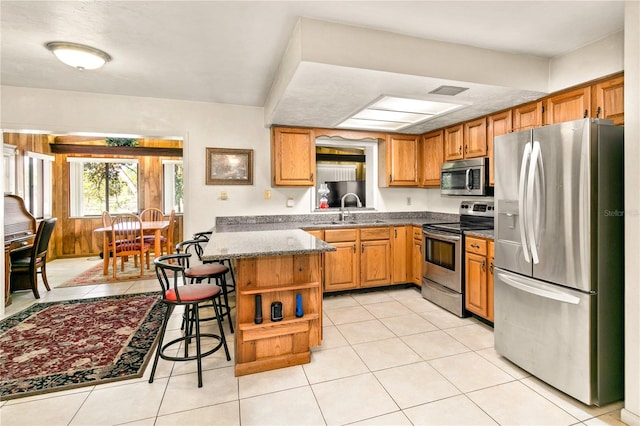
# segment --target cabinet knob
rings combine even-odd
[[[485,270],[486,262],[484,259],[482,262],[482,269],[483,273]]]
[[[353,252],[356,253],[356,245],[354,242],[353,247]]]
[[[465,145],[465,153],[468,154],[468,145]]]
[[[489,266],[490,273],[492,273],[493,275],[494,271],[494,266],[493,262],[490,262],[490,268]]]
[[[601,108],[599,105],[596,110],[596,118],[599,118],[599,116],[601,112]]]
[[[584,114],[583,118],[587,118],[588,116],[588,109],[586,109],[584,110]]]
[[[471,247],[478,249],[480,246],[474,243],[470,245],[472,246]]]

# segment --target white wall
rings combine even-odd
[[[640,426],[640,279],[640,264],[639,260],[640,246],[640,193],[637,189],[640,185],[640,170],[638,166],[640,159],[640,1],[627,1],[625,7],[625,123],[625,407],[622,412],[622,420],[629,425]]]
[[[310,212],[312,192],[310,188],[295,188],[271,187],[270,152],[270,132],[263,124],[263,108],[121,96],[2,86],[2,129],[7,130],[35,129],[53,132],[102,132],[136,134],[147,136],[184,136],[185,186],[185,235],[213,226],[216,216],[279,214],[302,214]],[[205,185],[205,147],[254,148],[254,186],[217,186]],[[427,189],[382,189],[379,194],[380,208],[385,211],[423,211],[429,209],[428,200],[439,198],[427,196]],[[271,189],[272,199],[264,200],[264,189]],[[294,198],[294,207],[286,208],[287,197]],[[220,200],[220,191],[227,191],[228,201]],[[445,203],[436,205],[450,211],[451,204]],[[411,207],[406,204],[406,196],[412,197]]]
[[[568,53],[551,59],[549,63],[549,92],[553,92],[622,71],[624,67],[624,32],[618,32],[598,41]]]

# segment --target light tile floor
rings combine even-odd
[[[234,378],[232,361],[227,362],[221,350],[204,359],[203,388],[197,388],[195,363],[160,362],[154,383],[148,384],[149,366],[143,378],[0,402],[0,425],[11,425],[299,425],[350,424],[383,425],[477,425],[491,424],[512,425],[620,425],[621,402],[604,407],[585,406],[533,377],[497,354],[493,348],[493,330],[473,318],[461,319],[424,300],[416,289],[406,288],[328,297],[324,299],[324,338],[321,347],[314,348],[310,364]],[[54,289],[49,293],[41,286],[42,301],[48,301],[158,290],[157,281],[145,281]],[[54,287],[94,265],[99,259],[59,259],[48,264],[48,275]],[[15,313],[34,303],[32,293],[17,293],[4,316]],[[172,333],[179,333],[180,317],[177,313],[172,323]]]

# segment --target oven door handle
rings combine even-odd
[[[433,233],[426,230],[423,232],[426,238],[430,238],[433,239],[446,241],[456,243],[454,242],[459,242],[461,238],[460,235],[443,234],[437,233]]]

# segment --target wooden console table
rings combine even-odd
[[[301,230],[214,233],[204,251],[203,260],[235,259],[236,295],[235,376],[238,376],[310,362],[310,347],[320,345],[322,338],[322,304],[321,253],[336,250],[332,246]],[[271,321],[270,314],[271,303],[277,301],[282,303],[283,319],[279,321]],[[256,310],[256,294],[261,296],[263,320],[259,325],[254,322]],[[303,317],[296,317],[296,295],[302,296]]]

